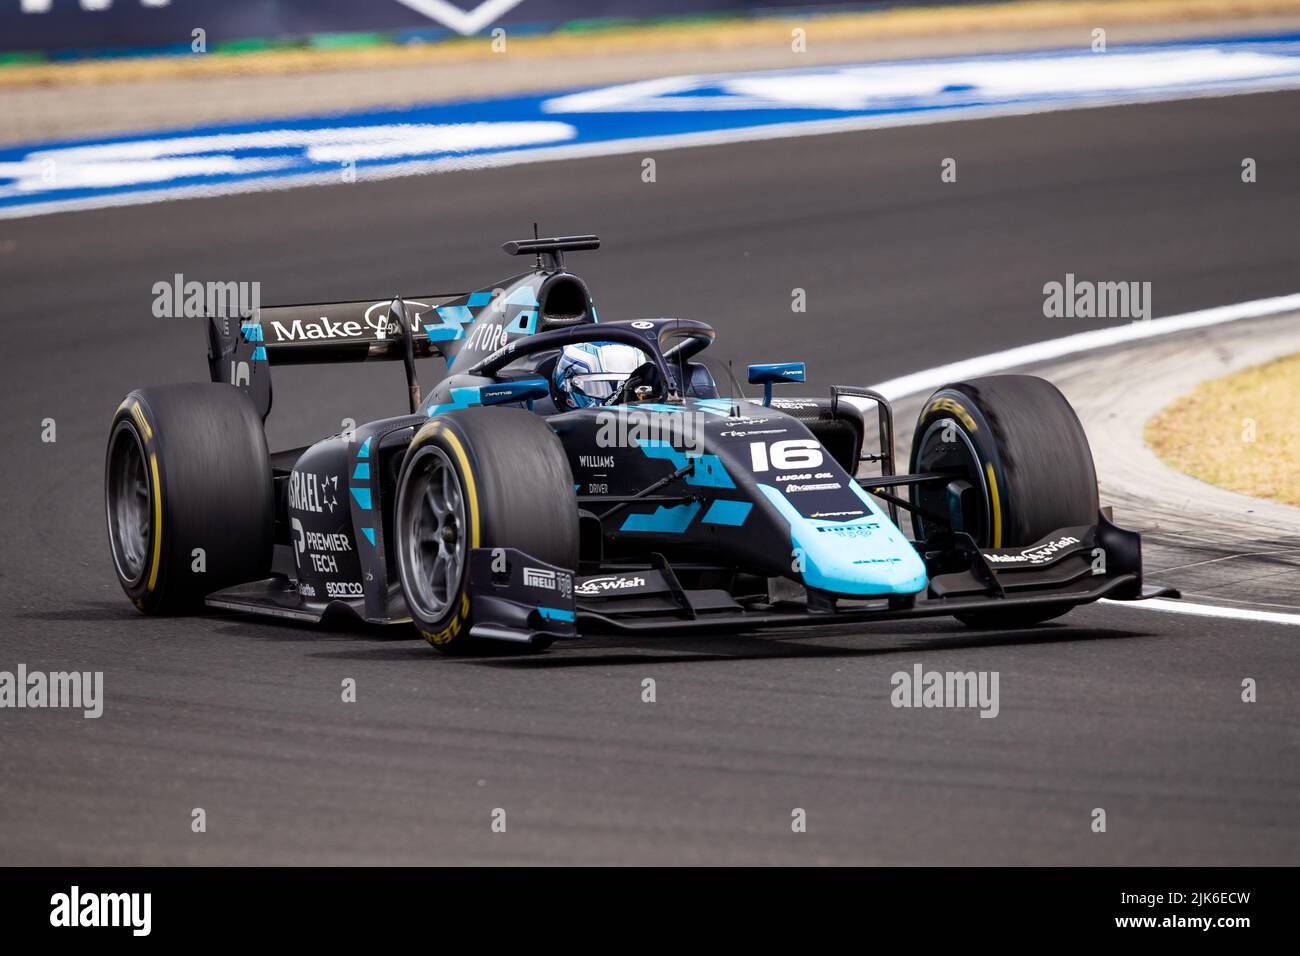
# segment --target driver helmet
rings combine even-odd
[[[603,404],[615,395],[634,370],[649,360],[641,350],[627,344],[604,342],[584,342],[563,347],[557,360],[552,380],[554,401],[558,407],[569,410]]]

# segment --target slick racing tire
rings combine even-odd
[[[975,507],[963,511],[967,530],[981,547],[1005,548],[1031,545],[1059,528],[1095,524],[1098,512],[1097,480],[1089,444],[1076,414],[1060,391],[1045,379],[1024,375],[999,375],[947,385],[934,393],[923,408],[914,434],[910,462],[911,474],[961,467],[975,490]],[[1066,614],[1072,604],[957,614],[959,620],[974,626],[1025,626]],[[932,513],[947,514],[947,489],[938,483],[912,486],[912,503]],[[938,530],[939,526],[914,513],[913,526],[918,542]]]
[[[478,408],[445,412],[419,429],[412,441],[400,474],[394,523],[398,574],[413,623],[434,648],[445,653],[482,651],[484,644],[468,634],[473,625],[468,573],[469,551],[474,548],[511,547],[569,571],[578,568],[579,521],[570,468],[559,438],[539,416],[520,408]],[[550,642],[527,644],[530,650],[543,650]]]
[[[274,523],[272,476],[262,422],[249,398],[238,389],[219,383],[190,383],[140,389],[129,393],[113,417],[106,457],[105,496],[109,543],[119,584],[138,609],[149,614],[176,614],[199,610],[206,595],[228,586],[267,577],[271,565]]]

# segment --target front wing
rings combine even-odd
[[[983,549],[964,533],[943,532],[919,546],[930,580],[922,594],[875,598],[845,598],[804,587],[786,579],[769,579],[765,593],[741,592],[725,587],[685,587],[680,576],[698,576],[699,567],[675,569],[661,554],[651,554],[645,563],[609,565],[574,575],[514,549],[473,549],[468,556],[474,637],[524,644],[541,644],[586,633],[615,632],[670,634],[703,629],[731,631],[907,619],[1047,606],[1072,607],[1105,598],[1127,600],[1180,596],[1175,589],[1143,584],[1139,533],[1117,527],[1101,514],[1094,526],[1062,529],[1028,548]],[[210,595],[209,606],[318,622],[331,606],[348,606],[359,618],[365,615],[360,602],[305,602],[287,578],[280,576]],[[387,623],[406,621],[404,609],[396,606]]]
[[[920,546],[930,577],[928,588],[918,595],[857,599],[824,594],[783,579],[770,580],[767,596],[740,599],[723,589],[689,589],[682,587],[671,566],[658,555],[644,568],[619,567],[576,579],[577,618],[582,630],[657,632],[699,629],[751,629],[906,619],[1046,606],[1077,606],[1105,598],[1128,600],[1179,596],[1175,589],[1143,584],[1139,534],[1117,527],[1101,514],[1095,526],[1063,529],[1028,548],[980,549],[969,536],[957,532],[940,534]]]

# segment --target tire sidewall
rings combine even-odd
[[[261,421],[246,394],[221,383],[190,383],[131,391],[114,415],[105,461],[105,507],[110,549],[114,546],[108,516],[111,506],[108,476],[114,442],[122,428],[130,429],[143,449],[150,495],[149,539],[145,569],[138,581],[129,581],[121,574],[114,555],[114,572],[125,593],[140,610],[150,614],[184,613],[202,609],[204,596],[231,585],[265,577],[270,570],[273,545],[274,508],[271,471]],[[223,444],[197,446],[193,436],[178,434],[197,422],[206,435],[220,434]],[[196,548],[202,549],[202,563],[197,566]]]
[[[971,398],[955,388],[945,387],[935,392],[927,401],[919,418],[913,439],[909,467],[910,473],[917,473],[921,441],[932,425],[949,419],[965,437],[974,451],[978,470],[978,487],[982,487],[988,514],[987,540],[979,543],[1000,548],[1003,518],[1008,502],[1006,497],[1008,486],[1005,468],[996,437],[982,410]],[[919,541],[924,537],[921,516],[913,514],[914,533]]]
[[[406,513],[407,498],[410,488],[409,475],[433,446],[441,449],[451,463],[457,479],[465,506],[467,531],[465,543],[466,549],[457,593],[450,599],[446,610],[436,618],[426,619],[409,597],[407,603],[412,621],[426,641],[441,650],[452,650],[469,626],[470,603],[468,588],[470,551],[480,546],[482,538],[482,513],[471,450],[453,422],[436,418],[420,428],[412,440],[399,477],[398,492],[394,513],[398,522]],[[405,557],[407,547],[406,528],[395,528],[399,553],[397,562],[403,594],[409,594],[411,586],[406,579],[409,573]]]
[[[1095,524],[1099,505],[1095,467],[1085,431],[1065,396],[1052,383],[1035,376],[1011,374],[974,379],[945,386],[931,396],[919,420],[910,460],[916,470],[921,438],[930,424],[942,417],[951,418],[973,449],[984,484],[985,502],[992,520],[982,534],[981,545],[1002,548],[1029,546],[1058,530]]]
[[[152,425],[142,431],[141,419],[148,424],[147,406],[138,392],[133,392],[119,407],[113,419],[105,462],[106,476],[111,468],[114,447],[119,440],[133,440],[138,444],[144,460],[146,481],[149,489],[149,522],[144,564],[137,579],[128,579],[124,574],[114,550],[112,518],[113,502],[111,498],[109,481],[105,480],[105,517],[111,555],[118,580],[127,596],[139,609],[150,614],[161,606],[161,596],[165,591],[164,571],[167,563],[163,559],[159,517],[161,509],[160,483],[162,466],[158,459]]]

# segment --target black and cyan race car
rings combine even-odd
[[[1039,377],[1004,375],[953,383],[933,393],[916,424],[907,474],[895,470],[893,412],[884,397],[865,388],[836,385],[825,398],[773,397],[774,385],[805,381],[802,363],[750,365],[747,377],[764,395],[748,399],[725,367],[702,355],[715,337],[707,323],[670,317],[599,323],[589,289],[564,266],[564,253],[598,248],[596,236],[507,242],[508,254],[536,256],[535,267],[492,288],[463,294],[264,308],[255,315],[208,318],[210,382],[145,388],[129,393],[113,419],[106,460],[106,508],[113,561],[124,592],[145,613],[182,613],[206,606],[315,622],[339,612],[376,624],[412,622],[437,649],[456,652],[499,640],[537,649],[581,632],[738,629],[950,615],[977,626],[1033,625],[1103,597],[1131,600],[1176,592],[1143,585],[1139,534],[1115,526],[1100,510],[1091,451],[1074,412],[1057,389]],[[263,424],[271,408],[272,365],[377,360],[405,362],[410,413],[366,424],[298,449],[269,454]],[[446,375],[423,396],[414,363],[424,356],[444,359]],[[911,539],[900,530],[899,510],[910,513]]]

